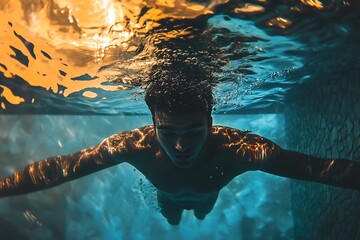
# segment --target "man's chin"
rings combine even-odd
[[[188,168],[192,166],[194,162],[193,159],[180,160],[175,158],[173,158],[172,161],[174,164],[175,165],[180,168]]]
[[[190,168],[192,166],[193,162],[178,162],[174,164],[176,165],[176,166],[180,168]]]

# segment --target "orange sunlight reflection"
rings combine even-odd
[[[259,5],[247,3],[245,3],[245,4],[239,7],[234,9],[234,12],[237,13],[258,13],[265,12],[265,8]]]
[[[66,97],[75,92],[84,92],[83,97],[94,98],[101,96],[90,90],[99,89],[107,91],[117,91],[127,89],[126,87],[112,83],[98,72],[101,67],[122,60],[120,52],[135,52],[142,42],[133,40],[139,38],[145,39],[147,33],[160,25],[159,21],[166,18],[180,19],[197,17],[206,14],[212,14],[211,8],[219,4],[224,3],[228,0],[214,0],[207,4],[189,3],[184,0],[157,0],[153,1],[131,0],[120,1],[110,0],[89,0],[85,1],[65,0],[45,0],[40,3],[31,1],[11,0],[0,0],[1,25],[0,32],[0,71],[7,79],[17,76],[23,79],[32,87],[39,87]],[[6,83],[0,86],[2,108],[6,110],[6,105],[15,105],[25,102],[23,96],[14,96]],[[175,38],[180,35],[187,34],[186,30],[182,31],[171,31],[164,34],[163,38]],[[77,80],[79,76],[89,75],[91,80]],[[33,98],[31,102],[37,102]]]
[[[301,0],[302,3],[309,6],[314,7],[316,7],[318,9],[322,9],[323,7],[323,3],[321,1],[315,0]]]
[[[288,20],[284,18],[278,17],[271,19],[267,22],[267,26],[272,27],[276,27],[280,28],[285,29],[291,26],[292,25],[292,21]]]

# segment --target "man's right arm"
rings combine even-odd
[[[134,158],[142,156],[145,152],[151,148],[153,137],[153,126],[147,126],[135,130],[118,133],[104,140],[97,145],[73,154],[53,157],[31,164],[0,181],[0,197],[22,194],[52,187],[68,181],[76,179],[126,161],[130,161]]]

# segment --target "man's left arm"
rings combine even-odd
[[[235,129],[220,126],[214,128],[214,134],[221,136],[223,147],[236,155],[237,168],[241,174],[245,171],[258,170],[280,176],[301,180],[317,182],[346,188],[350,188],[360,190],[360,161],[354,161],[342,159],[333,159],[319,158],[293,151],[283,149],[273,142],[265,138],[247,131],[242,131]]]
[[[343,159],[333,159],[319,158],[293,151],[286,150],[279,148],[274,155],[269,155],[268,158],[263,161],[262,171],[273,174],[285,177],[293,178],[301,180],[317,182],[336,186],[340,187],[360,190],[360,162]]]

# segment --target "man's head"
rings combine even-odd
[[[174,114],[187,114],[197,112],[205,113],[210,119],[213,104],[214,102],[212,90],[213,76],[199,64],[185,61],[172,61],[157,64],[152,69],[150,74],[146,91],[145,100],[153,116],[154,116],[156,111],[167,112]]]
[[[159,142],[166,153],[175,165],[182,168],[187,168],[193,165],[198,158],[207,140],[212,124],[211,112],[214,101],[212,91],[212,85],[213,79],[211,75],[198,64],[183,61],[160,64],[154,67],[150,75],[149,84],[146,90],[145,100],[149,108],[152,113],[154,125]]]

